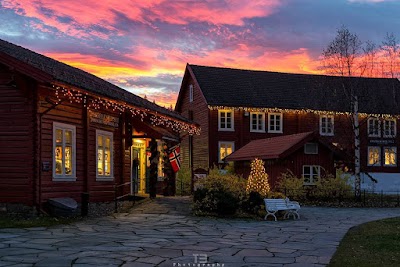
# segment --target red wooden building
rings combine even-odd
[[[235,161],[235,166],[239,174],[244,177],[248,177],[250,173],[250,163],[253,159],[258,158],[265,161],[265,166],[268,171],[270,186],[275,187],[278,177],[289,170],[297,177],[304,176],[305,184],[312,184],[316,182],[320,176],[330,173],[335,173],[335,162],[343,162],[346,158],[343,152],[333,146],[316,133],[311,132],[297,134],[285,135],[263,139],[259,139],[251,141],[247,144],[226,157],[226,161]]]
[[[187,168],[208,168],[216,164],[223,167],[225,157],[254,140],[316,131],[328,143],[349,155],[349,168],[352,168],[354,149],[354,134],[352,120],[353,109],[351,96],[358,96],[361,149],[362,186],[367,187],[371,186],[378,190],[400,189],[400,181],[398,161],[399,131],[398,119],[400,114],[400,83],[398,79],[345,77],[318,75],[281,73],[265,71],[256,71],[191,65],[187,64],[176,106],[176,111],[200,124],[202,131],[202,135],[186,137],[182,142],[182,154],[185,159],[183,165]],[[370,175],[379,182],[371,183]],[[237,171],[242,173],[240,165],[236,164]],[[260,151],[268,148],[260,146]]]
[[[158,185],[160,192],[168,183],[164,173],[163,154],[169,147],[178,143],[181,134],[192,134],[198,132],[198,127],[179,114],[156,105],[93,75],[0,39],[0,204],[7,207],[6,203],[16,203],[40,208],[47,199],[57,197],[71,197],[79,202],[83,191],[90,194],[90,202],[101,202],[114,200],[114,186],[126,184],[118,189],[119,195],[137,192],[145,193]],[[149,175],[150,166],[155,170],[156,174]]]

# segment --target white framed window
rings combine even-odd
[[[234,131],[234,111],[232,110],[218,110],[218,130],[221,131]]]
[[[190,84],[189,87],[189,102],[193,102],[193,84]]]
[[[320,118],[320,135],[331,136],[335,135],[334,134],[334,116],[332,115],[321,115]]]
[[[304,180],[304,184],[314,184],[319,180],[320,176],[320,171],[321,167],[318,165],[303,165],[303,173],[302,175]]]
[[[316,143],[306,143],[304,146],[304,153],[307,154],[318,154],[318,144]]]
[[[265,113],[255,112],[251,112],[250,115],[250,132],[265,132]]]
[[[113,134],[114,133],[100,130],[96,130],[96,179],[101,181],[106,180],[113,180]]]
[[[368,149],[368,166],[381,166],[381,148],[376,146],[369,146]]]
[[[392,138],[396,137],[396,120],[394,119],[385,119],[383,122],[383,137]]]
[[[397,147],[384,147],[384,166],[397,166]]]
[[[223,163],[224,162],[223,160],[224,158],[232,153],[233,153],[234,149],[234,142],[222,141],[221,140],[218,144],[218,161],[219,163]]]
[[[380,120],[377,118],[369,118],[367,123],[368,129],[368,136],[371,137],[380,137],[381,135],[381,127]]]
[[[72,125],[57,122],[53,122],[53,181],[76,181],[76,127]]]
[[[283,114],[281,113],[269,113],[268,116],[268,132],[271,133],[282,133],[283,131]]]

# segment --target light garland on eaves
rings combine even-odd
[[[310,113],[318,115],[345,115],[349,116],[354,114],[350,112],[328,111],[308,109],[307,108],[303,109],[296,109],[276,108],[278,107],[272,108],[266,108],[244,107],[240,107],[218,106],[214,106],[208,105],[209,110],[226,110],[241,111],[252,112],[275,113],[287,113],[302,114],[306,114]],[[396,119],[394,118],[400,119],[400,115],[382,114],[369,114],[360,112],[358,116],[365,117],[378,117],[386,119]]]
[[[125,112],[129,112],[133,116],[140,117],[141,121],[150,115],[149,119],[152,125],[157,126],[161,125],[169,128],[176,132],[188,132],[189,135],[200,135],[200,128],[194,126],[189,124],[173,120],[168,118],[168,117],[157,114],[151,114],[150,110],[146,109],[137,108],[131,105],[126,104],[122,104],[117,102],[101,98],[97,96],[90,96],[86,93],[83,93],[77,90],[71,89],[56,85],[52,85],[55,90],[55,95],[57,99],[56,104],[62,103],[60,101],[66,100],[72,103],[83,103],[84,107],[88,109],[96,110],[105,109],[115,112],[119,112],[120,115]]]

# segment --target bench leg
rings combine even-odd
[[[275,221],[277,221],[277,218],[274,211],[274,213],[271,213],[267,211],[267,214],[264,218],[264,220],[267,220],[268,215],[272,215],[273,216]]]

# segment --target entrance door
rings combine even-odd
[[[145,179],[146,175],[146,152],[145,148],[146,142],[143,140],[134,140],[132,147],[131,156],[131,169],[132,167],[131,176],[131,180],[132,184],[131,188],[131,192],[140,193],[145,193],[146,189],[146,183]]]

